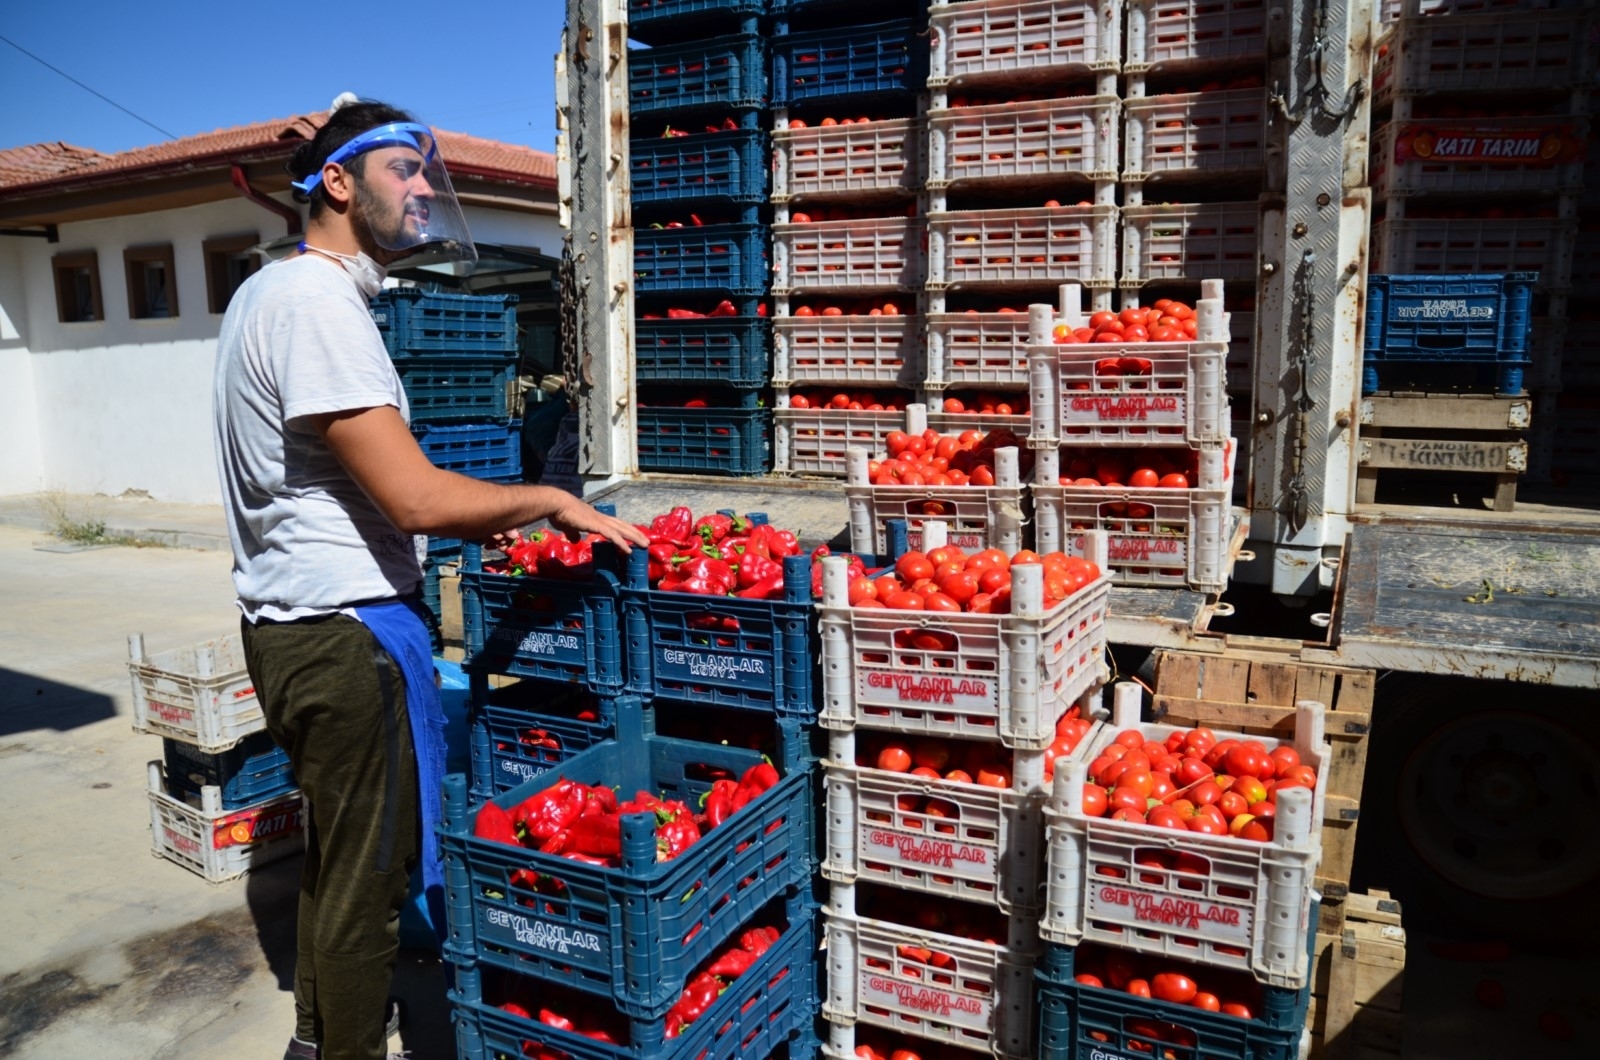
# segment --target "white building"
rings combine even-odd
[[[57,143],[0,150],[0,496],[45,490],[116,495],[133,490],[180,504],[220,502],[212,445],[211,382],[219,324],[231,293],[261,260],[248,248],[300,232],[307,208],[293,204],[284,165],[298,143],[312,136],[327,115],[318,113],[212,132],[110,156]],[[559,256],[554,156],[525,148],[440,130],[440,145],[476,241]]]

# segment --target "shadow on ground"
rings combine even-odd
[[[49,678],[0,667],[0,737],[42,729],[65,731],[89,725],[116,716],[112,697],[80,687],[64,684]]]

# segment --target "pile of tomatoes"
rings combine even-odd
[[[1087,326],[1074,328],[1064,323],[1055,325],[1052,340],[1057,344],[1168,342],[1192,342],[1197,334],[1197,322],[1194,309],[1182,302],[1164,298],[1156,300],[1150,307],[1128,307],[1117,313],[1105,310],[1092,313]]]
[[[1201,1010],[1252,1020],[1261,989],[1247,974],[1180,964],[1164,958],[1107,947],[1089,945],[1079,948],[1075,956],[1075,981],[1083,986],[1121,991],[1138,997],[1194,1007]],[[1151,1022],[1148,1026],[1127,1028],[1133,1033],[1159,1041],[1194,1046],[1194,1032],[1171,1024]]]
[[[851,607],[947,613],[1009,614],[1011,609],[1013,567],[1039,563],[1043,567],[1044,607],[1047,612],[1101,577],[1100,567],[1092,561],[1058,552],[1042,555],[1026,549],[1009,556],[1000,549],[985,549],[969,555],[957,545],[946,545],[927,552],[910,551],[899,557],[892,572],[851,580],[848,599]],[[913,638],[928,638],[926,643],[914,640],[909,646],[923,650],[952,650],[955,646],[955,637],[934,629],[909,632]]]
[[[790,224],[801,224],[879,218],[907,218],[916,216],[916,208],[914,204],[909,204],[903,207],[878,207],[869,212],[842,207],[814,207],[809,211],[793,211],[790,216]],[[844,249],[844,244],[836,244],[829,249]]]
[[[1015,393],[999,394],[988,392],[979,392],[964,399],[957,396],[944,397],[941,408],[943,412],[953,414],[1025,416],[1030,412],[1029,394],[1025,391]]]
[[[1188,489],[1199,479],[1199,452],[1191,449],[1154,447],[1125,450],[1062,450],[1059,485],[1085,488],[1122,487],[1141,489],[1156,488],[1179,490]],[[1130,503],[1126,514],[1141,517],[1135,508],[1148,509],[1149,505],[1137,505]],[[1147,518],[1152,513],[1147,510],[1142,515]]]
[[[879,298],[840,303],[829,302],[820,306],[801,304],[794,307],[792,314],[795,318],[854,316],[900,316],[903,312],[894,301]]]
[[[1032,451],[1022,447],[1016,433],[1004,428],[984,433],[974,430],[963,431],[958,435],[943,434],[930,428],[918,436],[902,431],[891,431],[886,437],[887,459],[869,461],[868,480],[872,485],[953,486],[992,486],[996,484],[994,473],[995,453],[999,448],[1016,447],[1019,451],[1019,473],[1025,476],[1032,467]],[[948,514],[941,510],[924,512],[933,515]]]
[[[972,1056],[971,1052],[957,1047],[927,1040],[904,1037],[890,1040],[880,1035],[855,1046],[854,1055],[861,1060],[967,1060]],[[866,1025],[858,1025],[858,1032]]]
[[[857,740],[857,765],[936,780],[1007,789],[1014,783],[1009,751],[1000,744],[929,737],[910,740],[888,733],[862,733]],[[1053,778],[1055,761],[1071,755],[1091,729],[1091,720],[1080,717],[1078,707],[1073,707],[1057,721],[1054,739],[1045,752],[1045,780]],[[900,797],[899,810],[939,817],[960,816],[955,806],[946,800],[910,795]]]
[[[803,390],[792,390],[789,396],[789,407],[793,409],[844,410],[848,411],[897,412],[903,411],[907,403],[906,394],[895,391],[849,390],[828,390],[820,388],[810,388]]]
[[[1218,738],[1212,730],[1202,727],[1172,732],[1164,741],[1151,740],[1138,728],[1120,731],[1088,767],[1089,782],[1084,787],[1083,808],[1086,815],[1149,824],[1155,827],[1211,835],[1227,835],[1258,842],[1272,841],[1278,791],[1294,788],[1316,789],[1317,770],[1301,761],[1296,749],[1286,744],[1268,750],[1261,741],[1245,738]],[[1165,866],[1182,870],[1182,864]]]
[[[831,116],[827,116],[818,121],[816,127],[825,128],[840,126],[849,126],[853,124],[867,124],[878,119],[866,117],[836,119]],[[802,129],[810,127],[804,119],[793,118],[789,120],[787,128],[792,129]]]

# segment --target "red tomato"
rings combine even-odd
[[[1272,837],[1270,818],[1262,818],[1258,816],[1243,826],[1237,834],[1237,838],[1258,842],[1270,842]]]
[[[1189,831],[1207,835],[1224,835],[1228,834],[1227,826],[1211,816],[1206,814],[1196,813],[1196,815],[1187,822]]]
[[[1155,827],[1181,831],[1187,830],[1187,823],[1180,814],[1169,806],[1158,805],[1151,809],[1148,816],[1148,823]]]
[[[1127,485],[1134,488],[1154,488],[1158,486],[1161,476],[1151,468],[1139,468],[1132,472],[1128,477]]]
[[[919,579],[932,577],[934,570],[934,566],[923,553],[913,550],[903,554],[896,563],[895,570],[897,575],[904,581],[910,583]]]
[[[963,605],[942,591],[934,591],[924,596],[924,609],[929,612],[950,613],[960,613]]]
[[[1243,797],[1236,792],[1230,790],[1222,793],[1217,802],[1218,807],[1226,818],[1231,821],[1235,818],[1248,812],[1248,804]]]
[[[1108,809],[1108,797],[1105,789],[1090,783],[1085,783],[1083,790],[1083,808],[1085,815],[1093,817],[1100,817],[1105,815]]]
[[[1139,791],[1141,795],[1147,798],[1152,795],[1154,787],[1154,776],[1147,769],[1139,768],[1129,768],[1118,778],[1117,783],[1119,787],[1126,787]],[[1122,764],[1127,764],[1125,759]]]
[[[1273,759],[1276,765],[1276,776],[1283,777],[1288,771],[1301,764],[1300,758],[1297,751],[1291,746],[1286,744],[1275,748],[1268,755]]]
[[[1113,789],[1108,797],[1108,807],[1114,813],[1124,810],[1128,810],[1138,813],[1142,818],[1148,804],[1147,796],[1136,788],[1119,786]]]
[[[1253,1019],[1253,1013],[1251,1009],[1245,1005],[1235,1002],[1224,1002],[1221,1006],[1220,1011],[1225,1014],[1239,1018],[1249,1020]]]
[[[1139,997],[1148,999],[1152,997],[1152,993],[1150,984],[1147,980],[1140,978],[1136,978],[1129,981],[1125,989],[1128,994]]]
[[[1145,741],[1142,732],[1136,729],[1128,729],[1120,732],[1115,736],[1113,742],[1126,748],[1133,749],[1142,748]]]
[[[1182,787],[1186,787],[1198,781],[1213,775],[1214,770],[1197,757],[1185,757],[1180,762],[1174,775],[1175,782]]]
[[[1108,324],[1117,320],[1117,315],[1109,311],[1102,310],[1094,313],[1089,319],[1088,327],[1098,330],[1104,327]]]
[[[1075,975],[1075,981],[1082,985],[1098,988],[1104,988],[1104,982],[1097,976],[1086,973],[1080,973]]]
[[[913,610],[920,611],[925,609],[924,599],[917,594],[905,591],[899,591],[888,596],[883,602],[889,609],[900,610]]]
[[[877,599],[877,587],[874,581],[865,577],[858,577],[850,581],[848,591],[848,603],[853,606],[859,604],[863,599]]]
[[[1221,1004],[1216,995],[1206,992],[1196,992],[1190,1002],[1194,1007],[1211,1012],[1220,1012]]]
[[[1011,784],[1011,779],[1004,767],[996,765],[979,768],[975,776],[976,784],[998,788],[1009,788]]]
[[[1188,477],[1181,473],[1174,472],[1162,476],[1157,484],[1160,488],[1179,489],[1190,489]]]
[[[1206,806],[1216,802],[1220,799],[1223,793],[1221,788],[1213,780],[1205,779],[1196,783],[1189,789],[1187,797],[1198,806]]]
[[[912,766],[912,758],[908,750],[903,746],[891,743],[883,748],[877,756],[876,763],[877,768],[888,771],[899,772],[908,772]]]
[[[1253,776],[1265,779],[1274,775],[1276,771],[1275,763],[1264,752],[1247,745],[1242,745],[1230,750],[1224,759],[1226,771],[1236,777]]]
[[[1216,738],[1214,732],[1208,728],[1199,727],[1186,731],[1183,740],[1184,746],[1201,758],[1216,744]]]
[[[1152,996],[1156,999],[1179,1004],[1187,1004],[1197,996],[1198,988],[1193,979],[1179,973],[1158,973],[1151,979],[1150,984]]]

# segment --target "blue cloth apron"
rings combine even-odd
[[[441,859],[436,828],[442,819],[441,791],[446,759],[446,721],[435,677],[431,643],[421,603],[413,597],[357,607],[354,613],[398,664],[406,684],[406,699],[416,758],[422,831],[421,879],[429,920],[442,943],[446,933],[446,924]]]

